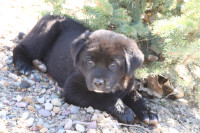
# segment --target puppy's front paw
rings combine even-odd
[[[29,75],[33,69],[33,66],[28,62],[26,62],[22,60],[17,60],[14,66],[15,66],[15,67],[20,74]]]
[[[120,122],[128,124],[129,123],[134,123],[134,113],[129,107],[125,107],[124,111],[122,112],[116,112],[113,114],[118,120]]]
[[[152,112],[148,110],[146,111],[144,111],[139,114],[138,113],[138,118],[143,122],[152,126],[153,126],[157,125],[159,121],[158,116],[157,114]]]
[[[47,70],[47,67],[46,66],[42,61],[35,59],[36,60],[32,60],[34,61],[32,62],[35,67],[36,68],[41,71],[44,72],[48,71]]]

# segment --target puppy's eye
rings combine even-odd
[[[87,60],[87,65],[90,67],[92,67],[96,64],[91,60]]]
[[[109,65],[109,69],[113,70],[117,68],[118,66],[119,65],[115,62],[113,62]]]

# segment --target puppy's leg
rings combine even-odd
[[[65,19],[59,16],[46,16],[42,18],[35,26],[21,41],[14,49],[13,54],[13,62],[15,67],[20,73],[28,75],[31,71],[33,67],[32,66],[32,60],[36,59],[43,60],[44,57],[49,50],[52,46],[61,32],[61,24],[63,21]]]
[[[69,77],[65,83],[64,87],[64,91],[63,96],[65,100],[65,102],[79,106],[84,107],[92,106],[93,108],[108,112],[118,119],[120,122],[127,123],[133,123],[134,119],[134,114],[132,110],[127,106],[123,103],[121,99],[115,96],[115,94],[111,93],[110,94],[102,93],[98,93],[91,91],[88,90],[84,79],[81,75],[77,74],[74,74],[70,77]]]
[[[123,100],[125,104],[131,108],[139,119],[147,124],[154,125],[156,125],[158,122],[158,118],[157,114],[153,113],[149,107],[147,107],[147,106],[144,99],[142,97],[136,90],[132,90]]]

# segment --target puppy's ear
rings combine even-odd
[[[125,50],[124,48],[124,52],[126,61],[126,73],[128,77],[129,75],[129,77],[133,75],[134,70],[135,70],[143,63],[144,59],[144,55],[138,47],[135,41],[131,40],[131,42]]]
[[[87,42],[89,35],[90,37],[91,32],[89,32],[88,30],[82,34],[76,39],[73,41],[71,46],[70,47],[71,55],[73,59],[74,63],[75,67],[76,66],[78,61],[79,55],[79,54],[83,49]]]

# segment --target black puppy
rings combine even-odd
[[[134,40],[129,39],[123,35],[106,30],[100,30],[93,32],[91,32],[75,21],[69,18],[58,16],[45,16],[35,26],[23,39],[15,48],[13,52],[13,62],[16,69],[21,73],[27,75],[33,70],[33,60],[37,59],[44,62],[47,67],[47,72],[51,74],[54,79],[58,82],[59,86],[64,88],[63,96],[66,102],[80,106],[85,107],[91,106],[109,113],[116,117],[120,122],[127,123],[133,123],[134,119],[134,112],[140,120],[152,125],[156,125],[158,121],[157,115],[151,112],[149,108],[147,108],[142,98],[134,88],[134,82],[133,71],[141,65],[144,59],[144,57]]]

